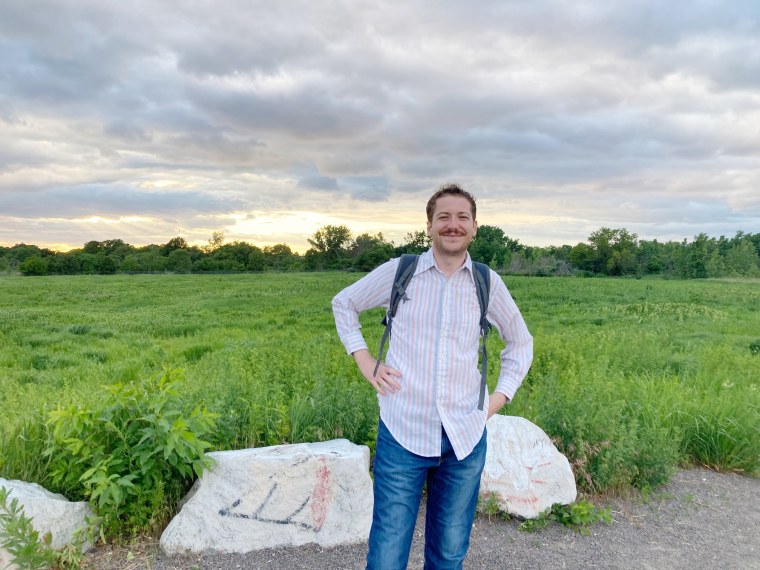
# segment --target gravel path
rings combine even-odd
[[[465,569],[576,569],[580,568],[661,570],[666,569],[760,569],[760,479],[699,469],[678,471],[666,486],[644,497],[638,495],[627,499],[593,499],[594,504],[611,506],[614,521],[611,525],[599,524],[592,526],[590,536],[585,536],[554,523],[535,533],[520,532],[516,521],[482,517],[476,519]],[[91,568],[128,570],[142,568],[157,570],[202,569],[249,569],[282,570],[309,569],[331,570],[364,568],[366,544],[325,549],[315,545],[286,549],[270,549],[242,555],[211,555],[168,558],[157,552],[156,546],[143,544],[127,549],[100,549],[87,557]],[[419,520],[409,566],[412,570],[422,568],[423,537]]]

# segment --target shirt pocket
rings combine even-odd
[[[462,351],[468,351],[472,350],[474,345],[476,351],[480,332],[480,306],[478,301],[474,294],[471,297],[468,295],[462,297],[451,310],[451,341]]]

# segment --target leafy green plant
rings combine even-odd
[[[533,519],[528,519],[524,521],[518,525],[518,529],[524,532],[536,532],[545,528],[551,521],[549,517],[548,512],[544,511],[537,518]]]
[[[210,464],[204,453],[212,445],[202,438],[213,429],[216,416],[198,405],[187,415],[175,386],[182,373],[175,370],[168,370],[136,384],[109,386],[106,397],[100,407],[93,409],[73,405],[59,408],[50,413],[49,424],[52,428],[53,442],[46,452],[49,457],[52,486],[71,497],[88,500],[102,520],[101,535],[106,538],[151,531],[159,526],[192,482],[194,476],[199,476]]]
[[[478,497],[477,511],[487,517],[490,523],[492,517],[502,514],[499,498],[496,492],[492,492],[487,494],[484,499],[482,495]],[[509,514],[503,512],[502,517],[509,519]]]
[[[612,524],[611,512],[609,508],[600,509],[586,500],[581,500],[567,505],[556,503],[542,513],[535,519],[529,519],[517,526],[521,531],[532,532],[545,528],[549,522],[554,521],[560,523],[569,528],[576,530],[585,536],[590,533],[589,526],[600,522]]]
[[[87,518],[85,525],[74,531],[71,542],[61,549],[52,549],[52,536],[49,532],[40,537],[39,532],[33,528],[32,522],[24,513],[23,507],[19,505],[18,500],[14,498],[8,502],[11,493],[4,487],[0,487],[0,547],[4,548],[13,558],[12,562],[22,569],[81,569],[84,550],[82,545],[94,542],[96,530],[99,524],[98,517]]]
[[[21,567],[34,570],[54,567],[56,562],[55,554],[50,545],[53,537],[48,533],[40,537],[39,532],[35,530],[30,519],[25,516],[22,506],[18,504],[18,499],[14,498],[8,501],[10,493],[5,487],[0,487],[0,544],[11,556],[14,562]]]

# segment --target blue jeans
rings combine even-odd
[[[481,476],[486,456],[486,432],[469,456],[459,462],[444,430],[440,457],[423,457],[407,451],[395,440],[381,420],[379,424],[374,465],[374,506],[367,561],[367,570],[406,570],[423,488],[427,484],[427,503],[425,527],[425,569],[436,570],[461,569],[468,549],[472,525],[476,508]]]

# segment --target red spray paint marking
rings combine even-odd
[[[312,497],[311,505],[312,517],[316,531],[320,530],[326,519],[329,503],[329,494],[330,488],[329,484],[330,478],[330,470],[325,464],[324,458],[320,458],[321,465],[317,470],[317,480]]]
[[[537,497],[521,497],[510,495],[508,495],[508,499],[510,502],[523,504],[528,505],[537,503],[540,499]]]

